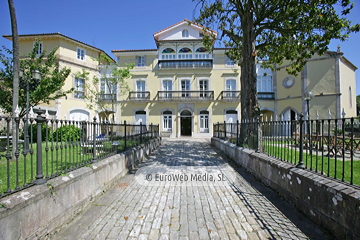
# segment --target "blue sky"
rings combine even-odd
[[[130,0],[126,1],[114,0],[105,0],[101,1],[87,0],[63,0],[59,1],[51,0],[14,0],[15,3],[19,34],[48,33],[59,32],[70,37],[102,49],[112,56],[111,50],[120,49],[151,49],[156,48],[152,34],[186,18],[190,20],[193,19],[195,4],[190,0]],[[329,46],[331,51],[336,51],[338,45],[340,44],[343,55],[356,66],[360,68],[360,33],[356,33],[351,35],[350,39],[346,42],[334,41]],[[11,29],[8,5],[7,0],[0,0],[0,35],[11,34]],[[360,2],[355,4],[349,19],[360,24]],[[10,41],[0,37],[0,46],[12,47]],[[360,95],[360,69],[357,71],[357,95]]]

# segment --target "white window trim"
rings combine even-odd
[[[183,78],[179,78],[179,89],[178,87],[179,91],[183,91],[182,88],[181,83],[183,82],[181,81],[188,80],[190,81],[190,89],[187,91],[191,91],[192,89],[192,79],[189,77],[181,77]]]
[[[79,47],[77,47],[76,52],[76,59],[83,61],[87,60],[86,59],[86,49]],[[83,51],[83,58],[81,58],[81,55],[79,59],[79,54],[78,53],[79,51]]]
[[[189,30],[187,29],[183,29],[182,32],[182,38],[189,38]],[[188,34],[183,34],[186,33]],[[188,36],[183,36],[186,35]]]
[[[85,79],[75,77],[74,80],[74,98],[77,99],[85,99],[82,97],[76,97],[76,93],[79,92],[83,92],[83,96],[85,97]],[[83,91],[78,91],[77,88],[76,83],[76,79],[81,80],[82,80],[84,84],[83,85]]]
[[[238,78],[232,77],[226,77],[228,78],[224,78],[224,88],[225,92],[227,90],[226,87],[227,84],[226,84],[228,80],[235,80],[235,89],[230,91],[238,91],[239,89]]]
[[[138,68],[146,68],[146,56],[144,55],[136,55],[135,58],[135,67]],[[138,60],[139,58],[143,58],[143,61],[141,62],[143,65],[144,66],[139,66],[138,64]]]
[[[39,48],[36,54],[38,57],[43,51],[43,42],[41,41],[39,41]],[[33,42],[33,47],[35,47],[36,42],[37,41]],[[40,53],[39,51],[40,49]]]

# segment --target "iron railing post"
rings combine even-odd
[[[227,131],[226,126],[226,121],[224,121],[224,140],[226,140]]]
[[[92,163],[94,163],[98,162],[96,154],[96,117],[94,117],[93,120],[93,156]]]
[[[127,147],[127,132],[126,125],[126,121],[124,121],[124,151]]]
[[[305,168],[303,160],[303,122],[304,122],[303,118],[303,114],[300,114],[299,124],[300,126],[300,141],[299,146],[300,144],[299,149],[299,162],[297,166],[295,167],[303,169]]]
[[[36,184],[38,185],[43,184],[46,182],[46,179],[44,178],[42,166],[42,134],[41,130],[43,122],[47,121],[46,120],[45,118],[40,115],[44,112],[40,109],[35,112],[38,114],[38,115],[36,119],[37,125],[37,162],[36,167],[37,165],[36,172],[37,174],[35,178],[36,178],[35,183]]]
[[[142,130],[142,122],[140,122],[140,144],[142,144],[142,133],[143,135]]]
[[[151,140],[153,137],[153,123],[150,124]]]
[[[239,143],[239,120],[237,120],[236,125],[236,144],[238,147]]]

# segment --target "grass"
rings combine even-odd
[[[322,155],[322,152],[318,152],[318,156],[314,150],[313,152],[310,156],[309,150],[303,153],[303,161],[306,168],[327,176],[331,177],[347,182],[351,182],[351,164],[353,168],[353,184],[360,185],[360,161],[355,161],[351,162],[350,160],[343,161],[341,157],[335,158],[330,156]],[[299,163],[299,151],[292,148],[275,146],[272,142],[268,142],[264,144],[266,153],[277,158],[290,162],[296,165]]]
[[[353,170],[352,177],[352,183],[360,186],[360,160],[355,160],[352,162],[349,160],[343,161],[341,156],[336,158],[324,155],[323,156],[321,151],[319,151],[317,156],[315,149],[310,155],[310,151],[305,149],[303,156],[303,161],[306,168],[324,175],[341,180],[347,182],[351,183],[351,166]],[[291,163],[295,165],[299,164],[299,153],[298,148],[291,147],[296,143],[294,141],[278,140],[270,140],[266,139],[263,143],[264,149],[261,150],[269,155]],[[229,139],[230,142],[236,144],[236,139]]]
[[[44,177],[48,179],[58,176],[78,168],[91,165],[93,157],[92,151],[84,152],[84,149],[80,146],[80,142],[47,142],[49,143],[43,142],[42,147],[42,167]],[[22,145],[20,148],[18,158],[8,160],[6,157],[7,153],[6,151],[0,152],[0,195],[16,190],[33,185],[36,178],[37,149],[36,144],[31,144],[29,147],[31,152],[25,155],[24,154]],[[102,142],[102,147],[97,149],[97,159],[101,159],[125,150],[125,144],[123,140],[117,140],[118,145],[113,146],[111,141]],[[126,144],[127,149],[139,144],[138,139],[129,139]],[[9,151],[11,157],[11,148]],[[144,138],[144,142],[148,139]]]

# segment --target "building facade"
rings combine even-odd
[[[171,137],[188,136],[200,137],[205,136],[211,136],[213,123],[220,122],[235,122],[240,119],[241,106],[240,101],[240,68],[225,56],[226,49],[214,48],[211,53],[202,45],[203,27],[185,20],[153,34],[157,49],[127,50],[112,50],[119,64],[124,67],[126,63],[135,63],[135,67],[132,71],[133,77],[127,81],[132,90],[127,96],[121,96],[117,113],[117,118],[130,122],[159,123],[163,134]],[[326,52],[323,56],[316,55],[309,59],[303,71],[296,76],[290,76],[286,71],[286,62],[279,70],[274,72],[269,69],[263,69],[257,64],[257,86],[259,102],[264,120],[276,119],[293,120],[298,113],[307,113],[308,104],[303,99],[304,92],[311,92],[315,95],[309,102],[310,118],[328,118],[330,113],[332,118],[339,118],[343,116],[350,117],[356,116],[356,84],[355,73],[356,67],[344,57],[339,49],[337,52]]]
[[[102,50],[59,33],[46,33],[42,34],[35,34],[19,35],[19,46],[20,58],[26,58],[33,48],[36,41],[40,41],[38,52],[39,54],[43,51],[49,52],[55,48],[58,48],[56,52],[60,66],[60,68],[68,68],[72,71],[64,83],[63,90],[75,89],[73,93],[61,98],[47,104],[40,104],[39,107],[46,110],[55,111],[57,119],[80,120],[91,121],[98,113],[94,110],[90,110],[88,102],[84,98],[89,89],[85,87],[90,85],[85,82],[96,77],[100,77],[100,67],[99,58],[100,54],[107,54]],[[88,72],[87,80],[78,76],[84,71]],[[5,38],[12,40],[12,35],[4,35]]]
[[[226,48],[214,48],[211,52],[202,44],[202,37],[210,32],[204,32],[203,27],[185,20],[154,33],[155,49],[116,50],[111,51],[122,68],[133,62],[136,66],[131,71],[132,77],[126,80],[131,92],[116,95],[116,106],[108,111],[113,112],[115,121],[120,122],[151,124],[160,124],[162,136],[177,137],[183,136],[202,137],[212,136],[212,123],[223,122],[234,123],[240,119],[241,112],[240,95],[240,67],[225,56]],[[331,118],[356,117],[356,89],[355,66],[343,56],[339,48],[336,52],[327,51],[323,56],[315,55],[309,59],[302,72],[295,76],[291,76],[285,71],[286,63],[274,72],[269,69],[263,69],[257,64],[257,86],[259,103],[264,120],[276,119],[293,120],[297,114],[309,111],[311,118],[327,119],[330,112]],[[51,49],[57,45],[60,65],[68,67],[72,70],[63,89],[75,88],[74,94],[58,100],[50,105],[42,105],[43,108],[57,111],[57,117],[78,120],[91,120],[94,116],[101,117],[101,111],[89,109],[87,100],[82,97],[87,94],[85,79],[78,78],[76,73],[84,69],[90,73],[89,78],[101,75],[99,62],[95,60],[104,51],[58,33],[20,36],[20,53],[29,53],[36,39],[41,39],[43,48]],[[311,91],[315,97],[308,102],[304,101],[302,95]],[[104,92],[104,98],[109,97],[103,83],[99,83],[98,90]],[[3,36],[10,39],[10,36]]]

